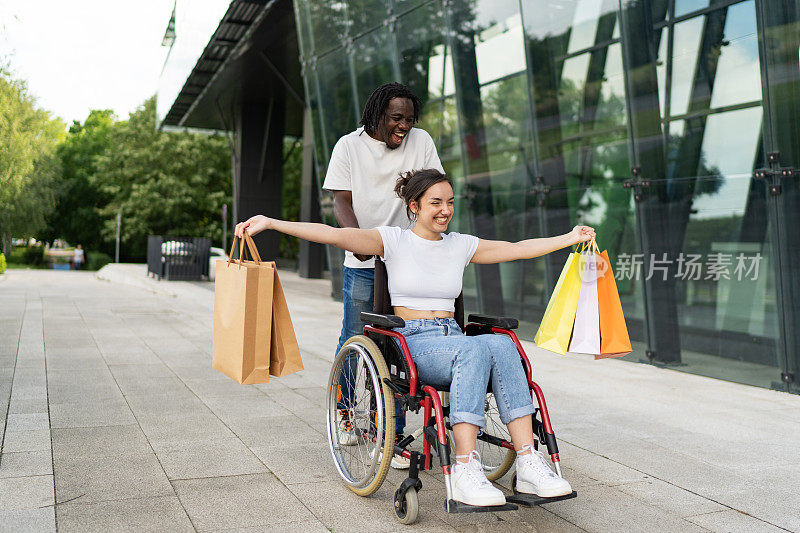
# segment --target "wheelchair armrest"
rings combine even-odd
[[[518,328],[519,324],[517,319],[509,317],[499,317],[476,314],[470,314],[467,321],[486,326],[495,327],[512,330]]]
[[[386,328],[390,329],[405,326],[405,321],[400,317],[395,315],[361,312],[360,317],[361,321],[376,327]]]

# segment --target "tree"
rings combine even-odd
[[[37,107],[35,100],[30,94],[24,81],[15,79],[8,70],[0,66],[0,238],[3,252],[9,254],[11,236],[32,237],[46,225],[46,218],[54,204],[53,187],[59,173],[59,163],[54,154],[56,145],[64,136],[65,125],[58,119],[51,118],[48,112]]]
[[[110,199],[93,182],[92,178],[96,173],[96,158],[108,151],[110,133],[115,120],[112,110],[92,110],[82,125],[78,120],[73,123],[64,142],[59,145],[56,153],[61,165],[61,176],[56,193],[56,206],[48,221],[48,228],[41,235],[44,240],[50,241],[60,238],[74,244],[82,244],[85,249],[102,251],[110,254],[113,250],[112,246],[101,238],[100,231],[103,220],[98,213],[97,206],[105,206]]]
[[[147,236],[153,234],[179,236],[208,237],[217,242],[221,242],[222,229],[221,210],[223,203],[231,203],[230,154],[228,144],[222,136],[187,133],[165,133],[156,129],[155,98],[149,98],[127,121],[115,123],[109,133],[108,145],[105,151],[95,159],[96,168],[89,181],[109,202],[96,210],[102,220],[101,237],[110,243],[114,240],[116,229],[116,216],[118,212],[122,215],[121,236],[122,253],[126,258],[139,260],[145,258]]]

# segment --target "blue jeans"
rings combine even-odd
[[[490,380],[502,422],[507,425],[512,420],[535,413],[530,391],[519,353],[514,343],[507,336],[490,334],[471,336],[465,336],[453,318],[435,319],[407,320],[404,327],[395,330],[404,336],[416,366],[420,382],[435,386],[449,386],[450,396],[450,424],[469,423],[482,428],[486,425],[484,410],[487,387]]]
[[[360,312],[373,312],[374,269],[366,268],[362,269],[343,267],[343,296],[344,312],[341,332],[335,354],[338,353],[342,346],[351,336],[363,334],[364,323],[360,319]],[[352,404],[353,397],[352,383],[354,382],[357,362],[356,358],[351,357],[345,364],[339,382],[341,396],[338,406],[340,408],[346,408]],[[405,414],[397,404],[395,411],[396,425],[395,431],[398,435],[403,433],[405,426]]]

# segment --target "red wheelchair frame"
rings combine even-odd
[[[363,333],[378,345],[387,362],[392,362],[396,368],[403,363],[399,375],[407,369],[408,379],[401,384],[388,378],[383,380],[394,393],[395,402],[400,402],[408,410],[418,411],[423,408],[425,425],[423,432],[424,439],[421,453],[409,450],[408,446],[415,440],[413,436],[407,436],[394,445],[394,452],[410,460],[409,476],[396,491],[394,496],[395,510],[401,520],[404,516],[404,507],[407,503],[407,492],[412,488],[415,492],[421,489],[422,484],[419,478],[419,471],[432,469],[431,447],[435,445],[444,477],[447,494],[445,505],[448,512],[482,512],[517,509],[517,505],[536,505],[576,497],[576,492],[563,496],[547,498],[517,492],[515,475],[512,480],[513,496],[507,496],[507,505],[480,507],[467,505],[452,499],[450,449],[445,419],[446,415],[438,389],[419,382],[417,371],[404,336],[390,328],[402,326],[402,319],[392,315],[362,313],[361,318],[366,324]],[[517,336],[513,331],[519,324],[516,319],[470,315],[464,333],[469,336],[488,333],[508,335],[514,343],[520,355],[530,389],[535,397],[538,407],[532,418],[534,434],[546,445],[557,474],[561,475],[560,460],[557,444],[542,389],[532,378],[532,366]],[[478,439],[514,451],[513,444],[507,440],[482,433]],[[397,361],[397,345],[390,340],[395,338],[402,354],[402,361]]]

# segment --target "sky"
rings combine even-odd
[[[0,0],[0,61],[8,62],[15,77],[26,80],[30,91],[37,99],[38,105],[71,124],[73,120],[84,121],[91,109],[112,109],[121,120],[156,92],[168,49],[160,45],[174,5],[174,0],[138,0],[134,2],[115,0]]]

